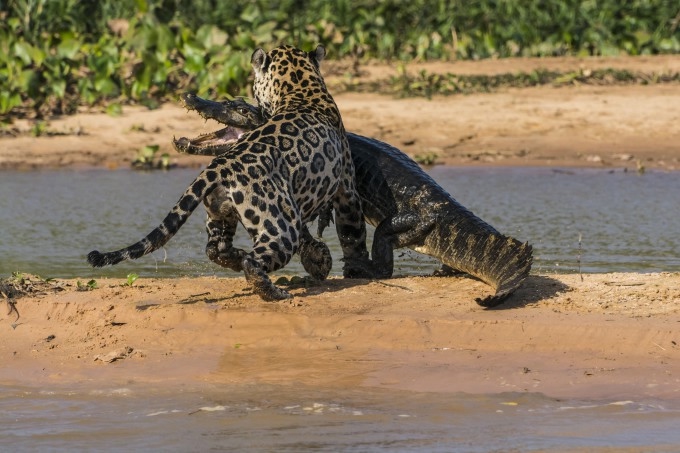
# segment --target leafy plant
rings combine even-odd
[[[76,285],[77,292],[78,291],[88,291],[92,290],[97,289],[98,285],[96,280],[92,279],[87,282],[88,283],[83,283],[79,280],[77,280]]]
[[[134,273],[128,273],[126,277],[127,279],[125,284],[123,285],[127,286],[132,287],[135,282],[139,277],[138,274]]]
[[[131,164],[134,169],[145,170],[149,170],[158,169],[167,170],[171,168],[170,157],[168,153],[163,153],[158,160],[154,157],[160,148],[159,145],[153,144],[155,145],[146,145],[140,150],[137,156],[132,162]]]
[[[11,273],[11,278],[15,281],[20,284],[23,284],[25,281],[25,274],[19,271],[15,271]]]
[[[414,156],[414,160],[418,163],[422,165],[430,166],[435,164],[438,157],[437,153],[433,152],[430,152],[422,154],[417,154]]]
[[[31,129],[31,135],[34,137],[38,137],[43,136],[47,128],[47,126],[46,122],[42,121],[35,121],[32,126]]]

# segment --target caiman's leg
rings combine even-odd
[[[347,278],[374,278],[375,274],[366,247],[366,226],[361,208],[361,204],[358,194],[354,188],[353,180],[342,182],[342,189],[334,201],[336,229],[343,254],[343,275]]]
[[[377,278],[388,278],[392,276],[394,263],[394,249],[405,247],[422,242],[425,236],[431,231],[435,224],[435,217],[424,218],[420,215],[411,212],[407,212],[391,217],[385,219],[379,224],[374,233],[372,251],[372,259]]]

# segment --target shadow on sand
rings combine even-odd
[[[276,285],[294,293],[294,297],[306,297],[319,296],[369,284],[373,282],[397,290],[413,292],[409,285],[400,284],[400,277],[383,280],[357,279],[344,279],[334,278],[323,281],[315,281],[309,278],[301,278],[286,282],[277,281]],[[561,292],[569,290],[569,286],[552,277],[537,275],[530,275],[519,289],[498,306],[488,308],[480,306],[480,309],[499,310],[521,308],[550,298]],[[226,302],[239,298],[252,296],[257,297],[248,287],[227,296],[217,296],[208,292],[191,296],[178,302],[179,304],[212,303]],[[145,306],[137,308],[143,310],[150,307]],[[447,277],[435,277],[439,278],[449,278]],[[453,277],[457,279],[462,277]]]
[[[553,297],[559,293],[570,290],[570,287],[556,279],[545,275],[530,275],[517,290],[501,304],[495,307],[487,308],[489,310],[500,310],[522,308],[542,301]]]

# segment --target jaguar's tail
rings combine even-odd
[[[210,168],[200,174],[187,189],[169,213],[165,217],[160,225],[153,230],[145,237],[136,243],[120,250],[111,252],[102,253],[95,250],[86,255],[88,263],[94,267],[102,267],[108,265],[114,265],[124,260],[139,258],[158,249],[167,243],[178,231],[201,202],[215,187],[216,183],[208,183],[204,175]]]

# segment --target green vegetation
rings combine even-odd
[[[90,291],[98,288],[98,284],[96,280],[92,279],[93,280],[90,280],[86,283],[84,283],[79,280],[77,280],[76,285],[76,290],[79,291]]]
[[[414,156],[414,160],[418,163],[422,165],[428,166],[435,165],[438,158],[437,153],[433,152],[425,152],[427,153],[417,154]]]
[[[97,3],[74,0],[8,0],[0,3],[0,115],[42,117],[47,115],[73,113],[81,105],[106,107],[114,115],[123,103],[140,103],[153,108],[181,91],[190,90],[207,97],[246,94],[250,52],[257,46],[269,47],[285,41],[307,49],[323,42],[332,58],[396,60],[461,59],[520,56],[651,54],[680,52],[680,5],[672,0],[563,0],[558,2],[494,0],[337,0],[302,0],[231,2],[212,0],[103,0]],[[425,86],[437,86],[426,81]]]
[[[490,92],[502,87],[513,87],[518,88],[550,84],[555,86],[575,84],[611,85],[616,84],[642,84],[680,82],[680,73],[676,72],[664,73],[641,73],[609,68],[592,70],[586,69],[569,72],[552,71],[541,69],[530,72],[508,73],[493,75],[465,75],[450,73],[441,74],[429,73],[423,70],[414,75],[401,70],[397,76],[392,77],[387,84],[379,82],[349,84],[345,86],[346,90],[365,92],[388,93],[406,97],[424,96],[429,98],[435,94],[445,95],[458,94],[467,94],[475,92]]]
[[[127,286],[132,287],[135,282],[139,277],[139,275],[135,273],[128,273],[126,277],[126,281],[124,285],[125,286]]]
[[[170,157],[168,153],[163,153],[157,160],[155,156],[161,147],[156,144],[153,145],[147,145],[142,148],[135,159],[131,163],[133,169],[142,170],[152,170],[157,169],[168,170],[171,168]]]

